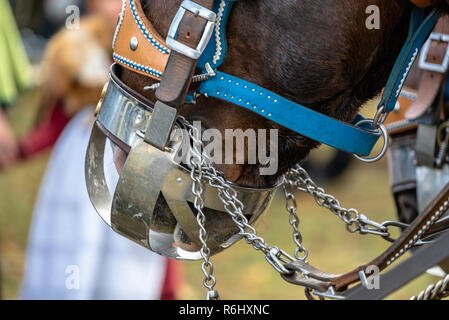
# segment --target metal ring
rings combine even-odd
[[[378,124],[378,130],[381,131],[382,135],[384,139],[384,144],[381,151],[377,156],[369,158],[366,158],[356,154],[354,154],[355,157],[360,160],[366,163],[372,163],[377,161],[381,159],[385,154],[388,149],[388,145],[389,137],[387,130],[383,124]],[[369,123],[373,124],[373,120],[365,119],[366,120],[362,120],[355,124],[357,128],[360,124]]]
[[[389,231],[388,232],[388,227],[393,227],[400,228],[401,230],[401,232],[408,228],[410,225],[408,224],[396,221],[386,221],[382,223],[382,226],[386,227],[388,235],[384,236],[382,236],[382,238],[392,243],[394,243],[397,239],[392,238],[392,237]]]

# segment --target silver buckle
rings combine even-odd
[[[442,73],[446,73],[448,69],[449,63],[449,35],[438,33],[432,32],[422,49],[422,53],[420,57],[419,63],[419,67],[424,70]],[[429,49],[432,41],[437,41],[444,42],[448,43],[448,45],[442,64],[430,63],[426,61],[428,57]]]
[[[166,41],[167,46],[171,49],[195,60],[199,59],[202,53],[205,49],[212,35],[214,29],[216,18],[216,13],[190,0],[184,0],[175,17],[173,20],[168,33]],[[181,43],[175,39],[177,34],[180,23],[187,10],[207,20],[208,21],[203,34],[196,49],[190,47]]]

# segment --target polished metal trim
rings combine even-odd
[[[194,244],[199,244],[198,235],[199,228],[191,204],[195,200],[192,191],[192,182],[189,169],[181,165],[177,156],[182,144],[182,137],[170,142],[169,150],[163,151],[145,142],[143,138],[138,132],[146,130],[152,116],[151,108],[122,88],[112,69],[111,78],[92,132],[87,152],[85,166],[86,180],[89,196],[95,208],[104,221],[117,232],[145,247],[164,256],[175,259],[190,260],[202,259],[200,253],[186,251],[176,246],[174,236],[177,229],[181,228]],[[243,214],[247,216],[250,224],[254,224],[262,215],[268,211],[278,186],[263,189],[249,188],[236,185],[232,185],[239,195],[239,199],[244,205]],[[107,185],[104,172],[104,154],[106,142],[108,137],[129,146],[130,152],[121,173],[119,181],[112,197]],[[233,233],[220,233],[221,223],[215,231],[210,233],[207,243],[213,255],[231,246],[242,238],[237,230]],[[155,205],[159,196],[163,196],[177,224],[175,230],[161,231],[155,212]],[[204,192],[205,208],[217,211],[217,214],[225,215],[226,219],[231,218],[224,211],[223,204],[219,198],[217,189],[205,183]],[[176,123],[174,127],[181,128],[181,123]]]

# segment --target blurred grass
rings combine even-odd
[[[1,290],[3,298],[9,299],[13,299],[17,296],[23,272],[24,259],[27,242],[27,238],[32,211],[42,177],[47,163],[49,152],[46,152],[29,161],[19,163],[7,170],[0,172],[0,255],[2,286]],[[36,113],[36,102],[38,94],[36,91],[28,91],[20,97],[15,106],[11,107],[8,113],[13,128],[17,135],[22,135],[30,129],[33,124]]]
[[[47,153],[25,163],[20,163],[6,172],[0,173],[0,246],[3,298],[15,299],[19,291],[23,268],[29,226],[33,207],[48,157]],[[349,234],[340,220],[328,211],[317,207],[313,199],[302,194],[298,194],[298,204],[301,221],[300,228],[304,238],[304,244],[309,251],[309,262],[325,271],[333,273],[342,273],[370,260],[382,252],[388,244],[384,240],[368,235]],[[243,241],[212,259],[218,289],[223,299],[304,299],[304,289],[285,283],[266,262],[262,254],[254,250]],[[374,164],[368,165],[355,161],[348,171],[337,181],[325,186],[326,191],[336,196],[344,207],[354,207],[375,221],[393,220],[397,218],[389,188],[386,159]],[[278,246],[289,252],[293,252],[294,248],[291,238],[291,229],[281,194],[277,195],[270,213],[258,223],[258,231],[270,244]],[[181,299],[203,299],[205,294],[202,284],[202,275],[200,262],[183,262],[185,280],[180,292]],[[29,91],[10,112],[10,118],[16,132],[23,133],[31,126],[35,111],[33,105],[35,94]],[[406,299],[416,294],[438,278],[427,275],[423,275],[389,298],[394,299]],[[326,157],[326,148],[314,152],[320,157]]]

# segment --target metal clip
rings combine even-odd
[[[403,230],[409,227],[410,226],[409,224],[393,221],[386,221],[381,224],[388,229],[389,226],[400,228]],[[414,245],[415,246],[419,246],[429,244],[433,242],[433,241],[418,240]],[[389,234],[386,236],[382,236],[384,239],[392,243],[393,243],[398,240],[393,238],[392,238],[390,232],[386,232]]]
[[[373,129],[378,129],[380,124],[381,126],[385,121],[388,116],[388,112],[386,112],[386,108],[385,104],[384,104],[379,107],[378,108],[376,113],[373,119],[372,125]]]
[[[285,264],[289,263],[294,261],[294,259],[285,252],[277,247],[273,247],[266,255],[266,259],[269,263],[276,271],[282,275],[291,274],[295,272],[291,270],[288,270],[285,266]]]
[[[360,215],[359,219],[360,225],[361,223],[360,232],[362,234],[371,234],[378,235],[384,237],[388,237],[390,234],[387,227],[383,225],[371,220],[364,215]],[[373,228],[365,227],[366,226],[370,226],[375,228]]]

